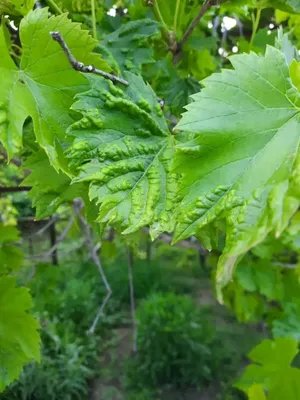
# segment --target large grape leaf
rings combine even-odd
[[[27,169],[31,171],[31,172],[22,183],[23,186],[31,186],[32,188],[29,192],[29,196],[32,200],[33,207],[36,207],[36,218],[41,219],[53,215],[61,204],[70,202],[75,198],[85,196],[87,188],[84,183],[78,183],[71,185],[71,178],[70,178],[62,172],[57,172],[51,165],[43,149],[37,152],[31,154],[23,165]]]
[[[203,81],[205,88],[199,93],[191,97],[195,100],[186,107],[187,111],[177,126],[179,130],[194,132],[194,139],[178,146],[175,167],[182,175],[179,192],[184,196],[179,212],[180,216],[175,235],[175,241],[197,234],[198,231],[216,218],[227,218],[227,235],[226,246],[218,264],[217,280],[219,290],[231,279],[234,266],[241,255],[260,242],[272,231],[278,236],[288,223],[289,219],[298,208],[300,195],[298,187],[299,183],[299,116],[300,94],[291,81],[286,58],[278,49],[268,46],[264,57],[253,53],[234,56],[230,58],[234,70],[225,70],[219,74],[214,74]]]
[[[65,140],[65,132],[67,128],[73,121],[69,111],[75,94],[86,89],[87,82],[82,74],[73,70],[61,48],[50,36],[48,32],[56,30],[62,34],[74,56],[83,62],[94,64],[101,68],[105,68],[106,64],[98,55],[91,53],[97,42],[89,36],[88,32],[81,30],[80,25],[72,22],[64,15],[48,17],[48,8],[31,11],[20,23],[20,38],[22,46],[22,55],[19,69],[10,56],[5,40],[3,28],[0,28],[0,84],[1,88],[0,95],[0,139],[6,148],[10,158],[14,152],[19,150],[22,144],[22,130],[24,122],[29,115],[33,120],[35,133],[37,141],[46,152],[55,167],[60,167],[61,141]]]
[[[171,231],[174,227],[174,210],[176,206],[176,175],[171,172],[171,161],[173,153],[173,137],[169,134],[166,122],[156,97],[152,89],[143,82],[142,78],[127,72],[125,76],[129,83],[129,87],[120,89],[116,87],[110,82],[98,77],[90,77],[92,90],[78,96],[78,100],[72,108],[82,114],[82,119],[72,125],[70,132],[75,138],[74,144],[67,153],[71,161],[70,166],[80,172],[74,182],[80,182],[85,181],[90,183],[90,199],[96,199],[100,207],[99,221],[121,227],[124,233],[130,233],[146,225],[150,225],[152,237],[163,231]]]
[[[40,361],[40,337],[38,331],[39,326],[36,320],[27,311],[32,307],[31,298],[26,288],[15,288],[15,278],[11,277],[2,277],[0,280],[0,373],[0,393],[9,384],[17,378],[21,372],[24,365],[33,360]]]

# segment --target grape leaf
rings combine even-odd
[[[257,364],[252,364],[247,367],[243,375],[235,385],[238,388],[249,394],[253,391],[253,386],[261,385],[268,393],[267,400],[279,400],[283,399],[292,400],[300,398],[300,370],[290,365],[298,352],[298,346],[297,341],[289,338],[278,338],[274,341],[268,340],[264,340],[249,353],[248,357]]]
[[[131,21],[122,26],[118,29],[110,34],[105,36],[100,48],[103,47],[109,51],[119,66],[119,71],[129,70],[134,73],[140,73],[143,65],[155,62],[154,61],[153,56],[153,51],[150,46],[151,40],[155,35],[159,35],[159,26],[157,22],[146,18],[142,20]],[[105,52],[102,56],[106,57]]]
[[[31,298],[26,288],[15,288],[15,278],[11,277],[2,277],[0,280],[0,351],[1,355],[0,360],[0,392],[11,382],[17,379],[22,370],[23,366],[27,363],[34,360],[40,361],[40,337],[38,331],[39,326],[36,320],[26,311],[31,308]]]
[[[300,305],[298,304],[286,303],[288,304],[284,304],[284,311],[281,319],[274,320],[272,324],[272,332],[275,337],[289,337],[295,339],[298,343],[300,340]]]
[[[234,276],[242,287],[246,290],[253,292],[258,292],[266,297],[269,301],[276,300],[280,300],[283,296],[284,287],[281,278],[281,270],[277,267],[266,261],[258,261],[251,263],[243,265],[243,261],[236,270]]]
[[[65,202],[69,202],[78,197],[83,197],[87,189],[83,183],[78,183],[71,185],[71,178],[70,178],[62,172],[58,172],[51,166],[48,158],[43,150],[39,150],[38,152],[31,154],[23,165],[27,169],[31,171],[31,172],[21,184],[25,186],[32,186],[32,188],[29,192],[29,196],[32,200],[33,207],[36,207],[36,218],[41,219],[52,215],[56,212],[58,207]]]
[[[296,87],[292,84],[286,59],[280,51],[268,45],[265,56],[260,56],[253,53],[233,56],[230,59],[235,70],[225,70],[220,74],[214,74],[203,81],[205,88],[199,93],[193,96],[194,101],[186,107],[188,111],[183,116],[177,127],[181,131],[194,132],[194,139],[178,146],[175,164],[175,170],[181,173],[180,193],[184,196],[179,212],[180,215],[175,234],[175,242],[195,234],[216,218],[227,218],[227,236],[225,249],[218,263],[217,282],[220,300],[222,287],[231,279],[233,269],[240,256],[264,239],[271,230],[278,236],[288,224],[289,219],[298,208],[300,195],[298,188],[300,155],[298,155],[299,135],[299,116],[300,94]]]
[[[258,7],[262,9],[267,8],[274,8],[279,10],[286,11],[292,13],[300,13],[300,1],[298,0],[229,0],[225,1],[225,6],[227,3],[231,6],[237,6],[239,7],[243,5],[248,5],[249,7],[256,8]]]
[[[19,70],[11,58],[7,48],[2,27],[0,30],[0,52],[1,56],[0,73],[1,90],[0,95],[0,139],[6,148],[10,158],[14,152],[19,150],[22,144],[22,130],[24,122],[29,115],[33,120],[35,133],[37,141],[46,152],[55,167],[65,166],[61,160],[61,146],[60,141],[65,141],[65,132],[67,128],[73,121],[69,111],[75,94],[87,89],[87,82],[83,75],[73,69],[57,42],[53,40],[49,34],[50,31],[57,30],[62,34],[74,56],[82,62],[96,64],[99,68],[106,69],[106,64],[98,55],[91,53],[97,42],[89,36],[87,31],[81,30],[79,24],[73,23],[64,15],[48,17],[47,7],[30,12],[20,23],[20,37],[22,45],[22,54]]]
[[[248,392],[249,400],[267,400],[267,399],[264,392],[263,387],[262,385],[252,385]]]
[[[100,206],[99,221],[119,226],[127,234],[133,232],[146,225],[150,225],[152,237],[156,237],[161,231],[171,231],[174,227],[174,210],[176,206],[176,175],[171,173],[171,160],[173,153],[173,139],[168,130],[167,125],[159,104],[151,88],[145,85],[142,78],[127,72],[125,76],[129,83],[129,87],[120,89],[116,87],[110,82],[98,77],[90,77],[92,90],[78,96],[78,100],[72,108],[81,113],[83,117],[71,127],[70,132],[75,138],[74,143],[68,153],[71,167],[80,172],[74,182],[90,182],[90,199],[95,199]]]
[[[298,62],[295,60],[294,59],[290,65],[290,72],[293,84],[296,86],[299,91],[300,91],[300,62]]]
[[[0,223],[0,244],[3,244],[9,242],[15,242],[19,240],[20,236],[18,229],[13,226],[5,226],[4,224]]]
[[[13,16],[22,16],[27,14],[33,8],[34,4],[34,0],[0,0],[0,15],[8,15],[6,14]]]
[[[265,3],[266,3],[266,7],[272,7],[280,10],[285,11],[292,13],[300,13],[300,1],[298,0],[262,0],[263,5]]]
[[[188,103],[190,95],[197,93],[201,87],[197,80],[190,76],[181,76],[173,65],[172,56],[168,56],[163,60],[156,61],[156,67],[155,69],[151,66],[142,72],[147,81],[151,82],[151,85],[157,95],[164,100],[166,106],[171,111],[173,115],[178,116],[182,113],[184,106]]]

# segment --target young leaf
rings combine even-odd
[[[59,156],[61,152],[60,141],[65,140],[65,132],[67,128],[73,121],[69,111],[75,94],[86,89],[87,82],[83,75],[73,69],[59,45],[51,37],[49,32],[55,30],[61,33],[74,56],[84,63],[91,63],[105,69],[105,62],[101,60],[99,55],[91,53],[97,42],[89,36],[87,31],[80,30],[80,24],[72,23],[65,14],[48,18],[48,12],[47,7],[30,12],[20,23],[20,36],[22,47],[22,55],[19,69],[11,58],[6,44],[3,30],[0,26],[0,52],[1,56],[0,73],[1,88],[0,97],[0,139],[6,148],[9,156],[19,150],[22,144],[22,131],[24,122],[29,115],[33,120],[36,138],[41,147],[45,150],[51,161],[56,168],[60,167]]]
[[[22,370],[24,365],[32,360],[40,361],[40,339],[38,331],[39,326],[36,320],[27,312],[31,307],[31,298],[26,288],[15,288],[15,279],[12,277],[2,277],[0,280],[0,373],[0,393],[8,384],[17,379]]]
[[[119,226],[127,234],[133,232],[146,225],[150,225],[152,237],[156,237],[161,231],[171,231],[174,227],[174,210],[176,206],[176,175],[171,173],[171,161],[173,153],[173,139],[168,130],[167,125],[159,104],[151,88],[145,84],[141,78],[129,73],[124,74],[130,85],[126,88],[119,89],[109,82],[99,77],[90,77],[92,90],[78,96],[78,100],[72,108],[82,114],[82,119],[72,125],[70,132],[75,138],[74,144],[68,152],[71,167],[76,168],[79,173],[74,182],[90,182],[90,199],[95,199],[100,206],[99,221]]]
[[[253,53],[233,56],[230,60],[235,70],[225,70],[220,74],[214,74],[203,81],[205,88],[199,93],[193,96],[194,102],[186,106],[187,110],[177,127],[181,130],[194,133],[194,139],[178,146],[175,167],[182,175],[180,190],[184,197],[180,209],[180,216],[175,235],[175,242],[194,234],[216,218],[227,218],[227,240],[224,252],[219,261],[217,279],[219,290],[231,279],[233,269],[239,256],[264,239],[269,232],[280,234],[299,205],[299,164],[300,158],[298,154],[299,136],[299,117],[300,95],[296,87],[292,84],[285,56],[278,50],[268,46],[265,56],[259,56]]]
[[[153,36],[159,34],[159,26],[157,22],[147,18],[142,20],[131,21],[122,26],[117,30],[110,34],[105,36],[103,41],[101,44],[105,49],[109,51],[119,66],[119,71],[129,70],[134,73],[141,73],[141,67],[145,64],[154,63],[153,55],[153,51],[150,45],[150,41]]]

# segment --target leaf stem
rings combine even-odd
[[[176,37],[177,27],[178,19],[180,6],[181,0],[176,0],[176,4],[174,20],[173,29],[175,35]]]
[[[181,57],[181,52],[184,45],[186,43],[196,27],[199,23],[202,18],[211,7],[215,4],[215,0],[205,0],[197,15],[191,23],[184,34],[182,38],[178,43],[176,51],[176,54],[174,55],[173,62],[175,64],[177,64]]]
[[[193,21],[192,21],[187,30],[184,34],[183,37],[179,43],[179,47],[182,48],[183,46],[189,38],[200,21],[207,11],[211,8],[213,4],[212,0],[206,0],[200,9],[199,12]]]
[[[98,40],[97,39],[97,35],[96,22],[96,13],[95,4],[95,0],[91,0],[91,5],[92,21],[92,32],[94,39]]]
[[[154,15],[158,22],[160,22],[161,26],[162,26],[161,29],[163,37],[168,44],[170,40],[170,33],[166,24],[160,11],[157,0],[153,0],[152,7]]]
[[[54,0],[46,0],[46,2],[51,10],[56,14],[60,15],[64,13],[63,12],[58,6],[55,2]]]
[[[261,15],[261,8],[257,8],[257,11],[256,16],[257,17],[253,18],[253,28],[251,38],[249,44],[249,53],[252,49],[253,45],[256,34],[259,26]]]

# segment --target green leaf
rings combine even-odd
[[[146,225],[151,226],[151,236],[156,237],[161,231],[171,231],[174,227],[174,212],[176,205],[176,175],[171,173],[171,163],[173,152],[173,138],[169,133],[165,119],[155,95],[149,86],[146,86],[142,79],[128,72],[125,76],[129,83],[129,87],[120,89],[116,87],[110,82],[98,77],[90,77],[93,90],[78,96],[78,100],[72,108],[82,114],[82,119],[72,125],[70,132],[75,138],[74,144],[68,152],[71,167],[77,169],[79,174],[75,182],[90,182],[90,200],[96,200],[100,207],[98,221],[120,227],[124,234],[131,233]]]
[[[141,73],[142,66],[154,62],[152,48],[150,47],[152,38],[158,35],[159,30],[158,23],[150,19],[146,18],[142,20],[131,21],[123,25],[117,30],[108,35],[105,36],[101,45],[110,52],[112,56],[116,61],[119,67],[119,71],[129,70],[134,73]],[[105,53],[102,56],[107,57]]]
[[[233,56],[230,59],[235,70],[225,70],[220,74],[214,74],[203,81],[205,88],[199,93],[191,97],[195,101],[187,106],[187,110],[176,129],[194,133],[194,139],[178,146],[174,170],[181,173],[180,193],[184,196],[179,212],[180,217],[175,231],[175,242],[197,233],[197,232],[216,218],[227,218],[227,234],[226,245],[218,265],[217,281],[220,300],[222,287],[231,279],[233,269],[240,256],[264,239],[269,232],[273,232],[278,236],[288,224],[289,219],[297,209],[299,204],[299,158],[298,154],[299,136],[299,115],[300,95],[296,87],[292,84],[285,56],[279,50],[268,46],[265,57],[253,53]]]
[[[285,56],[288,64],[289,65],[294,61],[298,59],[298,52],[296,48],[291,42],[289,38],[289,33],[283,33],[283,31],[282,27],[278,30],[278,34],[276,40],[275,47],[279,49]],[[291,73],[291,68],[290,71]]]
[[[22,370],[24,365],[32,360],[40,361],[40,338],[37,330],[39,327],[37,322],[27,311],[32,307],[31,298],[26,288],[15,288],[15,279],[11,277],[2,277],[0,280],[0,351],[1,355],[0,360],[0,393],[8,384],[17,379]]]
[[[60,205],[66,202],[70,202],[75,198],[84,196],[88,187],[82,183],[78,183],[71,185],[71,180],[68,176],[61,172],[58,173],[51,165],[48,158],[43,150],[39,150],[38,152],[32,154],[26,161],[23,166],[31,172],[22,183],[23,186],[32,186],[32,188],[29,192],[29,196],[32,200],[33,207],[36,207],[36,218],[41,219],[53,215],[57,210]]]
[[[264,340],[257,346],[248,354],[249,359],[263,366],[273,365],[279,368],[285,367],[289,366],[295,357],[298,353],[298,346],[296,341],[290,338],[281,338],[273,341],[268,339]]]
[[[294,339],[298,342],[300,342],[300,304],[293,304],[289,303],[284,305],[284,310],[282,318],[278,320],[274,320],[272,326],[272,332],[275,337],[289,337]]]
[[[0,0],[0,15],[7,15],[7,14],[11,16],[22,16],[26,15],[29,11],[31,11],[34,5],[34,0]]]
[[[266,7],[272,7],[280,10],[285,11],[292,13],[300,13],[300,0],[261,0],[262,4]]]
[[[248,393],[251,392],[254,385],[258,385],[262,386],[264,390],[268,391],[268,400],[275,400],[285,399],[292,400],[299,398],[300,380],[300,370],[289,366],[298,352],[298,345],[295,340],[288,338],[279,338],[273,341],[269,340],[264,340],[250,352],[249,358],[256,363],[247,367],[243,375],[235,385],[238,388]]]
[[[300,92],[300,62],[298,62],[295,60],[293,60],[290,66],[290,70],[291,78],[293,83],[297,88]]]
[[[19,231],[15,227],[11,226],[6,226],[2,223],[0,223],[0,276],[7,273],[17,269],[22,265],[23,261],[23,254],[22,250],[14,245],[13,242],[19,241]]]
[[[264,392],[263,387],[262,385],[254,385],[249,389],[248,396],[249,396],[249,400],[267,400],[267,399]]]
[[[4,224],[0,223],[0,245],[7,242],[14,242],[19,240],[20,233],[19,233],[18,229],[13,226],[5,226]]]
[[[286,11],[292,13],[300,13],[300,1],[298,0],[227,0],[224,4],[230,3],[230,5],[237,6],[241,7],[243,5],[247,5],[250,7],[255,8],[260,7],[261,9],[268,8],[274,8],[279,10]]]
[[[105,65],[98,55],[91,53],[97,42],[89,36],[87,31],[81,30],[79,24],[73,23],[67,18],[66,14],[48,18],[48,12],[47,7],[30,12],[20,23],[20,38],[22,46],[22,54],[19,70],[11,58],[7,48],[2,27],[0,30],[0,50],[1,58],[0,71],[1,81],[0,104],[0,140],[4,145],[10,157],[21,148],[23,124],[29,115],[33,120],[35,133],[37,141],[46,152],[55,167],[66,167],[61,159],[61,144],[65,139],[65,132],[67,128],[73,121],[69,111],[75,94],[87,89],[87,82],[82,74],[72,69],[70,64],[58,43],[51,38],[49,32],[55,30],[61,33],[74,56],[84,63],[92,63],[103,69]]]
[[[0,275],[1,275],[5,274],[14,270],[16,270],[22,266],[24,255],[21,249],[15,246],[7,244],[0,246]]]
[[[280,300],[282,298],[284,289],[283,283],[281,277],[281,269],[277,267],[266,261],[256,261],[252,263],[248,264],[243,264],[243,260],[239,265],[235,272],[234,276],[242,287],[246,290],[252,292],[258,292],[265,297],[270,301]]]

